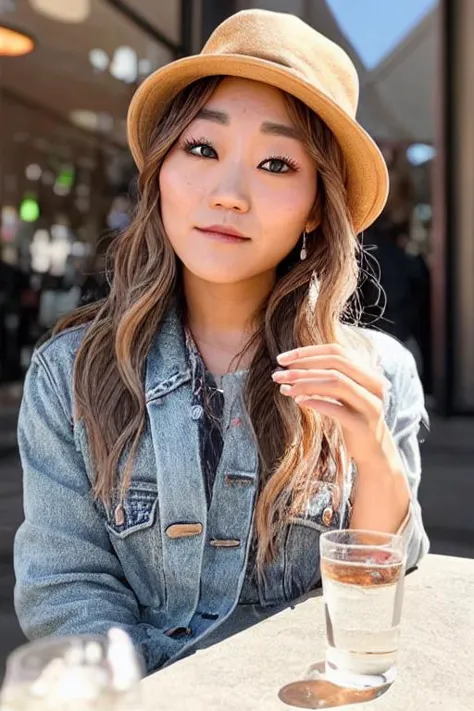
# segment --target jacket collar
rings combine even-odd
[[[193,365],[190,361],[187,351],[183,326],[178,311],[177,305],[173,303],[166,313],[153,338],[146,361],[145,370],[145,393],[147,402],[155,398],[166,394],[183,383],[193,379]]]

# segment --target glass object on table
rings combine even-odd
[[[398,651],[406,558],[404,542],[400,536],[377,532],[356,530],[341,530],[323,533],[320,539],[322,577],[327,636],[325,675],[327,680],[343,687],[358,689],[381,686],[392,683],[396,674],[396,656]]]
[[[106,636],[82,635],[67,637],[48,637],[26,644],[15,651],[8,657],[5,679],[0,694],[0,711],[91,711],[99,708],[103,711],[140,711],[139,682],[143,674],[143,665],[128,636],[123,630],[112,628]]]

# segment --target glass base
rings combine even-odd
[[[332,647],[328,647],[326,652],[325,669],[325,678],[334,684],[347,688],[363,689],[392,684],[396,676],[396,653],[392,651],[383,653],[351,652]]]
[[[304,680],[314,680],[318,681],[323,680],[328,681],[340,687],[358,689],[375,688],[392,684],[396,680],[397,670],[395,665],[385,672],[371,675],[367,674],[353,673],[338,669],[332,668],[327,662],[321,661],[310,666],[304,675]]]
[[[346,670],[334,668],[326,662],[325,667],[325,678],[332,683],[345,688],[361,689],[374,688],[387,685],[391,685],[395,680],[397,672],[395,665],[383,673],[371,674],[365,674],[350,672]]]

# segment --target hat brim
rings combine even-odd
[[[379,149],[367,132],[321,90],[305,80],[294,70],[260,58],[235,54],[223,55],[201,54],[178,60],[159,69],[147,78],[137,90],[130,104],[127,121],[130,150],[139,170],[143,169],[144,157],[144,148],[147,144],[147,138],[156,125],[158,118],[169,102],[184,88],[198,79],[220,75],[238,77],[262,82],[278,88],[299,99],[315,112],[331,130],[339,143],[347,164],[347,193],[348,205],[355,231],[359,233],[371,225],[381,212],[386,202],[389,185],[387,167]]]

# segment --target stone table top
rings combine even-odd
[[[142,685],[146,711],[281,711],[292,708],[279,700],[278,691],[285,685],[301,678],[311,664],[325,657],[325,623],[322,597],[315,595],[211,647],[202,650],[144,679]],[[398,678],[386,694],[374,701],[353,707],[363,711],[474,711],[474,701],[474,560],[430,555],[406,579],[401,642],[398,658]]]

